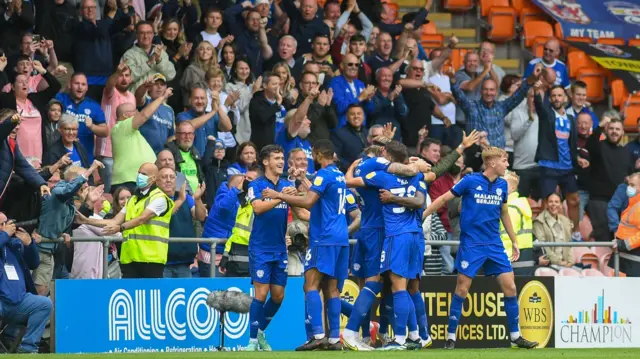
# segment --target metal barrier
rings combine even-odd
[[[108,273],[108,251],[109,247],[112,242],[124,242],[123,238],[116,236],[107,236],[103,237],[71,237],[71,242],[101,242],[103,245],[103,279],[107,279]],[[215,238],[198,238],[170,237],[169,242],[206,243],[210,244],[210,253],[211,257],[210,272],[210,277],[216,277],[215,254],[215,248],[217,244],[226,243],[227,239]],[[546,247],[612,247],[611,242],[543,242],[545,243],[533,242],[533,248]],[[440,241],[426,240],[424,244],[434,246],[456,246],[460,244],[460,241],[446,240]],[[615,248],[612,254],[614,259],[614,276],[619,277],[619,252]],[[63,242],[62,238],[54,240],[43,239],[43,242]],[[351,245],[356,243],[356,239],[349,239]]]

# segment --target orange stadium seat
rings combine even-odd
[[[625,102],[629,96],[629,93],[624,83],[621,79],[614,79],[610,84],[611,88],[612,106],[620,108]]]
[[[536,6],[532,4],[531,0],[511,0],[511,6],[515,9],[518,14],[520,14],[523,9],[526,8],[530,8]]]
[[[567,62],[569,74],[569,78],[576,78],[578,74],[578,70],[582,68],[598,68],[598,64],[585,53],[576,49],[575,51],[569,51],[567,58]]]
[[[525,47],[530,48],[533,44],[536,37],[553,37],[553,30],[551,26],[548,22],[544,21],[535,21],[531,20],[524,24],[523,37],[525,41]]]
[[[470,10],[474,5],[474,1],[472,0],[444,0],[443,3],[443,7],[448,10],[451,11],[463,11]]]
[[[464,62],[464,58],[469,49],[453,49],[450,56],[448,61],[453,68],[456,72],[462,67]]]
[[[623,46],[626,44],[625,43],[624,39],[620,38],[599,38],[597,41],[598,44],[612,45],[615,46]]]
[[[633,46],[640,47],[640,39],[629,39],[628,44],[629,46]]]
[[[541,57],[543,56],[544,46],[551,37],[548,37],[538,36],[534,38],[533,45],[531,46],[531,50],[532,54],[536,57]]]
[[[437,30],[436,26],[434,22],[430,21],[431,22],[427,23],[422,26],[422,30],[423,34],[437,34]]]
[[[487,39],[498,42],[504,42],[513,40],[517,34],[515,30],[517,15],[515,9],[508,7],[494,7],[489,10],[488,21],[491,27],[487,34]]]
[[[421,36],[421,41],[420,39],[421,44],[425,49],[428,53],[427,49],[432,49],[440,47],[442,47],[445,39],[443,34],[427,34],[423,33]]]
[[[563,37],[563,32],[562,27],[560,23],[557,22],[553,25],[555,37],[559,39],[562,39]]]
[[[637,124],[640,117],[640,104],[631,104],[626,106],[624,110],[624,126],[626,132],[637,132],[638,125]]]
[[[559,275],[556,271],[550,268],[541,267],[536,269],[534,274],[535,276],[550,277],[555,277]]]
[[[520,24],[524,25],[526,23],[530,21],[541,21],[545,20],[544,12],[536,7],[526,7],[528,8],[523,8],[520,12],[520,16],[519,20]]]
[[[562,50],[564,54],[568,54],[572,52],[573,51],[580,51],[574,47],[570,46],[567,41],[585,43],[589,43],[589,44],[594,42],[592,38],[586,37],[575,37],[571,36],[569,37],[563,38],[563,41],[561,41]],[[556,33],[556,37],[561,38],[563,37],[558,37]]]
[[[489,11],[491,8],[498,7],[510,7],[509,0],[480,0],[480,14],[482,17],[486,17],[489,15]]]
[[[574,262],[579,262],[583,264],[590,264],[592,269],[593,268],[597,269],[599,266],[599,261],[598,257],[594,252],[587,248],[583,247],[572,247],[572,253]]]
[[[593,103],[597,103],[602,101],[605,97],[604,93],[604,89],[606,74],[604,70],[600,68],[581,68],[577,70],[577,75],[576,79],[585,82],[587,85],[587,100]]]

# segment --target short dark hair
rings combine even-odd
[[[433,144],[440,146],[441,146],[441,142],[439,140],[432,138],[426,138],[421,144],[419,150],[419,152],[421,152],[426,148]]]
[[[366,39],[362,34],[358,32],[351,37],[350,41],[351,43],[356,42],[365,42],[366,44]]]
[[[305,76],[312,76],[314,77],[316,81],[318,81],[318,77],[315,73],[308,71],[304,71],[300,77],[301,83]]]
[[[565,90],[563,86],[558,84],[555,84],[550,88],[549,93],[550,93],[554,90],[560,88],[558,89],[562,89],[564,92]],[[565,93],[566,95],[566,92]]]
[[[359,103],[351,103],[347,108],[347,112],[346,110],[347,114],[351,109],[355,108],[359,108],[363,110],[364,112],[364,107]]]
[[[333,156],[335,152],[333,143],[329,140],[325,139],[321,139],[321,140],[316,141],[314,145],[313,146],[312,151],[317,153],[321,155],[326,158],[333,158]]]
[[[281,146],[273,144],[271,144],[263,147],[260,151],[260,161],[261,163],[265,160],[270,158],[271,154],[276,153],[283,153],[284,155],[284,150]]]
[[[512,85],[521,79],[521,77],[520,76],[511,74],[507,74],[502,80],[502,81],[500,85],[500,91],[503,93],[508,93],[509,90]]]
[[[144,20],[143,21],[139,21],[135,26],[135,31],[137,32],[141,26],[147,25],[152,27],[153,29],[153,24],[151,22]]]
[[[258,172],[259,174],[262,173],[262,169],[260,167],[257,163],[252,163],[248,165],[246,169],[247,172]]]
[[[326,39],[331,43],[329,36],[329,35],[321,33],[316,33],[313,37],[313,41],[311,42],[315,42],[318,38],[324,38]]]
[[[584,82],[580,80],[576,80],[571,86],[571,88],[572,90],[578,88],[585,89],[586,91],[587,87],[587,84]]]
[[[391,157],[394,162],[404,163],[408,157],[407,147],[403,144],[398,141],[392,140],[385,146],[387,154]]]

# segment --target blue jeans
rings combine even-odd
[[[442,274],[447,275],[453,273],[454,265],[454,260],[451,253],[451,246],[440,246],[440,251],[442,258],[442,263],[443,265],[442,270]],[[453,240],[451,233],[447,233],[448,240]]]
[[[579,221],[582,221],[584,215],[585,209],[586,206],[589,200],[589,195],[588,191],[584,190],[580,190],[578,191],[580,203],[579,208]]]
[[[47,297],[26,293],[22,301],[17,304],[12,304],[4,302],[0,302],[0,314],[10,323],[5,332],[5,339],[13,340],[17,337],[18,327],[26,321],[27,325],[26,331],[19,348],[24,351],[37,353],[39,349],[39,343],[52,310],[52,301]]]
[[[168,264],[164,266],[163,278],[191,278],[192,276],[191,269],[189,268],[190,264]]]

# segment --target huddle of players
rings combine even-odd
[[[440,198],[424,212],[428,181],[435,179],[423,160],[413,160],[409,165],[406,146],[394,140],[383,147],[373,146],[366,150],[364,158],[355,162],[343,176],[334,163],[334,150],[331,141],[317,141],[312,150],[313,161],[319,169],[304,195],[299,195],[290,181],[280,178],[284,167],[284,153],[278,145],[265,146],[260,153],[265,175],[250,183],[248,194],[254,210],[254,219],[249,246],[249,263],[255,294],[250,311],[250,339],[247,351],[270,351],[264,332],[283,301],[287,262],[285,234],[289,205],[295,210],[301,208],[310,209],[309,245],[305,258],[304,288],[305,294],[305,325],[308,341],[295,350],[342,350],[343,346],[351,350],[366,351],[374,349],[369,345],[369,314],[375,297],[385,288],[381,301],[379,336],[383,343],[383,350],[421,349],[431,346],[424,303],[419,287],[425,244],[421,226],[423,213],[434,212],[443,204]],[[506,205],[507,189],[501,177],[506,169],[506,153],[502,151],[484,158],[493,181],[483,187],[500,201],[482,201],[482,205],[494,205],[481,222],[490,230],[472,231],[472,249],[457,257],[456,268],[469,284],[479,268],[484,266],[485,273],[497,275],[501,284],[510,282],[503,274],[511,273],[511,286],[515,289],[509,260],[502,250],[503,259],[495,250],[486,255],[475,244],[494,234],[500,247],[499,218],[505,219],[502,204]],[[361,280],[362,289],[352,309],[340,343],[341,288],[348,274],[349,246],[345,209],[348,187],[357,187],[361,200],[361,226],[352,261],[352,273]],[[473,205],[474,196],[471,192],[475,177],[487,178],[486,173],[469,175],[444,196],[463,196],[462,222],[473,211],[487,210]],[[517,299],[515,309],[505,290],[505,307],[509,321],[512,347],[532,348],[538,345],[521,338],[518,329]],[[466,291],[463,285],[456,293],[452,302],[447,348],[454,349],[455,333]],[[329,333],[326,337],[323,326],[323,305],[319,290],[324,294]],[[386,332],[390,324],[396,337],[390,338]],[[494,169],[494,163],[504,166],[504,170]],[[508,224],[506,231],[516,239]],[[357,334],[362,327],[363,339]],[[489,245],[493,246],[495,241],[491,238]]]

